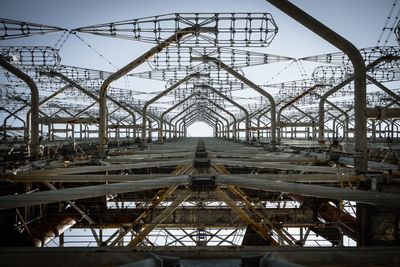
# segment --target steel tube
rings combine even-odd
[[[340,188],[324,186],[304,184],[283,182],[281,181],[267,181],[259,179],[252,179],[240,178],[236,176],[225,176],[223,177],[217,177],[217,182],[222,184],[233,185],[249,188],[259,189],[268,191],[290,193],[330,199],[348,200],[368,204],[391,207],[396,209],[400,209],[400,200],[397,194],[377,192],[378,191],[367,191],[354,189]]]
[[[31,93],[31,122],[30,126],[31,132],[29,136],[31,151],[32,156],[36,157],[40,155],[39,138],[39,125],[38,121],[39,115],[39,92],[37,87],[33,79],[23,72],[11,64],[1,57],[0,58],[0,65],[5,69],[13,74],[22,80],[27,84],[30,89]]]
[[[160,121],[159,138],[159,142],[162,143],[163,143],[163,128],[164,116],[168,113],[174,109],[187,101],[193,97],[200,94],[196,93],[193,93],[168,109],[161,114]]]
[[[271,94],[270,94],[254,83],[232,68],[227,65],[221,61],[219,59],[207,56],[204,56],[200,59],[204,62],[207,63],[211,62],[215,64],[218,68],[222,68],[223,69],[245,84],[259,93],[263,96],[266,97],[270,104],[271,118],[271,142],[272,144],[276,144],[276,104],[274,99]],[[193,60],[197,60],[194,57]]]
[[[107,108],[106,101],[107,91],[111,83],[127,74],[130,71],[142,64],[148,59],[154,55],[160,52],[171,44],[176,42],[180,40],[183,36],[197,32],[202,29],[198,27],[190,27],[181,30],[177,32],[159,44],[140,56],[111,75],[104,81],[100,88],[100,101],[99,106],[100,112],[99,116],[100,116],[99,134],[100,140],[99,148],[102,154],[106,152],[108,140],[107,139]],[[143,121],[147,120],[145,117]]]
[[[47,191],[43,191],[35,193],[15,195],[3,196],[0,197],[0,210],[36,205],[67,201],[97,197],[109,195],[147,190],[167,187],[175,185],[177,186],[186,184],[190,181],[188,176],[177,176],[175,177],[171,177],[130,182],[124,183],[106,184],[91,186],[86,186],[74,188],[62,189],[55,191],[51,190]]]
[[[344,38],[287,0],[266,0],[270,3],[324,39],[345,53],[349,58],[353,65],[354,71],[354,78],[355,124],[356,122],[355,129],[355,171],[359,173],[367,173],[367,132],[365,111],[366,105],[366,69],[364,60],[358,49],[354,45]]]

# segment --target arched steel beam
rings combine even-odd
[[[188,116],[194,116],[199,114],[199,110],[198,109],[194,109],[183,117],[178,120],[177,122],[182,120],[186,118],[186,121]],[[220,128],[222,133],[223,131],[224,126],[222,122],[223,121],[218,120],[217,117],[212,117],[217,120],[216,121],[215,125],[218,125],[218,122],[222,123]],[[208,99],[207,100],[218,108],[226,112],[230,112],[228,111],[227,111],[218,105],[214,102]],[[225,118],[219,114],[213,111],[214,114],[220,117],[227,122],[228,122],[226,118]],[[207,116],[205,115],[211,116],[211,114],[207,113],[201,114],[205,116]],[[211,111],[212,111],[211,109],[207,107],[202,107],[208,109]],[[228,115],[230,114],[228,113],[227,113]]]
[[[356,173],[366,173],[368,164],[367,155],[367,132],[365,111],[366,105],[366,69],[363,57],[358,49],[350,42],[320,22],[293,4],[286,0],[266,0],[270,3],[327,41],[345,53],[349,58],[353,65],[354,71],[354,82],[355,120],[356,124],[355,131],[355,151],[354,155],[355,169]]]
[[[40,73],[43,75],[47,75],[51,77],[57,77],[64,81],[65,82],[71,85],[75,88],[82,92],[97,102],[100,103],[100,98],[99,98],[88,90],[82,86],[61,73],[53,71],[47,73],[45,72]],[[109,96],[106,96],[106,98],[122,109],[124,110],[133,117],[133,121],[136,121],[136,116],[132,110],[128,105],[117,100]]]
[[[191,74],[180,80],[165,90],[148,101],[144,104],[142,111],[143,120],[142,125],[142,140],[144,147],[146,144],[146,126],[147,114],[147,110],[149,106],[150,105],[170,92],[182,84],[188,81],[193,78],[199,78],[205,75],[203,75],[197,72]]]
[[[351,75],[340,83],[322,95],[319,104],[319,131],[318,129],[319,137],[319,141],[322,146],[325,142],[324,135],[324,104],[329,96],[330,96],[351,82],[352,82],[355,76]],[[388,55],[381,57],[366,66],[364,71],[366,72],[372,69],[381,63],[400,60],[400,57],[396,56]]]
[[[248,143],[250,140],[250,119],[249,112],[243,106],[239,104],[235,101],[223,94],[214,88],[210,86],[206,85],[202,85],[203,88],[208,88],[206,89],[210,90],[227,101],[235,106],[241,110],[245,113],[245,121],[246,119],[245,126],[245,139]],[[236,137],[236,133],[234,131],[234,137]],[[239,126],[240,125],[236,126],[239,127]]]
[[[213,124],[213,122],[206,118],[202,118],[204,119],[193,119],[193,123],[195,123],[197,121],[201,121],[207,124],[211,128],[213,132],[213,136],[217,137],[217,133],[215,128],[215,124]],[[187,132],[187,130],[190,125],[185,127],[185,131]]]
[[[278,110],[277,115],[277,123],[278,127],[280,127],[281,115],[284,110],[291,106],[293,106],[293,104],[297,102],[314,91],[317,88],[324,85],[322,85],[316,84],[299,95],[295,97],[287,103],[285,104]],[[277,132],[277,138],[279,144],[280,142],[280,129],[278,129]]]
[[[11,125],[10,124],[10,128],[6,127],[6,124],[3,125],[2,129],[4,132],[4,137],[8,136],[7,135],[7,130],[23,130],[25,133],[26,129],[26,124],[24,120],[18,116],[14,114],[13,113],[13,112],[3,107],[0,107],[0,111],[1,109],[11,115],[8,116],[12,116],[14,117],[18,120],[22,122],[23,126],[22,129],[16,129],[16,127],[11,127]]]
[[[209,120],[205,118],[201,119],[193,118],[188,122],[186,122],[185,126],[184,124],[185,130],[183,131],[187,132],[187,129],[193,124],[198,121],[202,121],[203,122],[209,126],[213,129],[213,135],[217,134],[215,132],[215,127],[214,129],[215,125],[210,121],[207,121]]]
[[[192,94],[180,101],[176,104],[171,107],[162,113],[160,117],[159,137],[159,142],[162,143],[163,143],[163,128],[164,116],[168,113],[176,108],[182,104],[186,102],[193,97],[197,95],[199,95],[199,93],[194,93]]]
[[[106,123],[107,111],[106,98],[108,89],[111,83],[127,74],[130,70],[131,71],[156,54],[160,52],[171,44],[176,42],[186,35],[191,34],[202,31],[210,31],[210,29],[204,29],[200,27],[189,27],[178,31],[167,39],[151,49],[134,60],[108,77],[103,83],[100,88],[100,101],[99,105],[100,113],[100,122],[99,133],[100,141],[99,148],[102,154],[105,154],[107,147],[107,121]],[[145,140],[146,138],[146,126],[143,127],[142,138]],[[143,124],[146,125],[146,114],[142,114],[144,115]]]
[[[39,141],[39,125],[38,121],[39,117],[39,92],[37,87],[33,79],[19,69],[14,66],[1,57],[0,58],[0,65],[5,69],[13,74],[22,80],[27,84],[30,89],[31,93],[31,132],[29,136],[30,145],[30,149],[29,154],[35,157],[39,156],[40,152]]]
[[[177,120],[179,130],[184,133],[185,138],[186,137],[187,129],[187,124],[192,123],[199,120],[197,117],[199,115],[199,111],[197,109],[193,110],[187,114],[188,115]],[[208,115],[208,117],[205,117],[201,119],[208,122],[207,124],[213,129],[213,130],[215,134],[215,137],[218,131],[216,128],[219,124],[218,125],[219,120],[217,118],[213,117],[209,114],[204,114],[205,116]]]
[[[234,122],[235,127],[234,128],[234,133],[236,130],[236,124],[237,120],[235,116],[230,112],[213,101],[207,98],[204,99],[206,100],[210,103],[226,113],[230,116],[231,116]],[[227,127],[229,131],[229,123],[227,126]],[[233,139],[236,140],[236,138]]]
[[[223,130],[224,126],[222,120],[220,119],[216,116],[212,116],[212,114],[208,113],[201,114],[206,117],[210,120],[215,120],[215,124],[214,122],[215,128],[215,137],[220,137],[218,136]]]
[[[61,88],[52,94],[41,101],[39,102],[39,106],[45,103],[56,96],[61,93],[66,89],[73,86],[69,85],[68,85]],[[3,124],[5,127],[8,119],[24,109],[30,106],[30,104],[26,104],[16,110],[6,117],[5,118],[3,122]]]
[[[196,103],[194,103],[190,105],[176,115],[170,119],[170,123],[172,124],[172,121],[176,118],[183,114],[184,112],[188,111],[188,110],[196,105]],[[174,125],[175,125],[175,130],[177,130],[177,120]]]
[[[230,133],[229,132],[229,121],[224,117],[210,108],[206,106],[204,107],[202,107],[208,109],[209,111],[213,113],[218,117],[225,121],[226,123],[226,132]],[[225,132],[223,126],[221,130],[222,136],[223,138],[224,132]]]
[[[235,70],[216,58],[210,57],[206,55],[199,58],[192,58],[192,61],[196,61],[199,60],[205,63],[211,63],[215,64],[218,68],[223,69],[236,78],[263,96],[266,97],[270,104],[271,108],[270,107],[271,115],[271,143],[274,144],[276,143],[276,106],[275,101],[271,94],[270,94],[254,83]]]

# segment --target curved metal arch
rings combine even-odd
[[[210,103],[226,113],[230,116],[232,117],[234,124],[233,123],[234,127],[233,131],[235,134],[236,130],[236,124],[237,120],[235,116],[230,112],[219,105],[213,101],[207,98],[204,99],[206,100]],[[234,133],[233,138],[235,141],[236,139],[236,137]],[[229,124],[227,124],[228,132],[229,130]]]
[[[198,114],[198,110],[192,110],[189,116],[181,117],[183,118],[178,119],[177,124],[179,121],[178,128],[184,135],[186,138],[187,128],[185,125],[189,122],[193,121],[193,123],[199,119],[195,118]],[[218,131],[214,131],[217,130],[214,128],[219,126],[218,125],[219,120],[216,118],[209,115],[209,117],[204,119],[208,119],[208,125],[212,128],[216,135]],[[215,119],[215,122],[211,122],[212,119]]]
[[[179,41],[183,37],[188,34],[194,33],[200,29],[194,27],[190,27],[178,31],[167,39],[151,49],[123,67],[116,72],[109,76],[103,83],[100,88],[99,103],[99,115],[100,119],[99,130],[99,137],[100,141],[99,146],[100,153],[104,155],[107,148],[108,143],[107,136],[107,105],[106,101],[107,93],[109,87],[111,83],[127,74],[127,73],[145,62],[149,58],[161,51],[168,46],[173,43]],[[143,113],[144,117],[143,121],[144,127],[141,129],[144,129],[144,135],[142,131],[142,135],[146,140],[146,115]]]
[[[162,113],[160,117],[159,137],[159,141],[162,145],[163,141],[163,128],[164,116],[168,113],[176,108],[186,102],[193,97],[197,95],[199,95],[199,93],[192,93],[192,94],[180,101],[176,104],[171,107]]]
[[[185,129],[185,132],[187,132],[187,129],[193,124],[198,121],[200,121],[196,118],[192,118],[189,122],[186,123],[186,125],[184,125]],[[214,137],[216,135],[214,126],[212,122],[207,120],[208,119],[202,119],[204,120],[199,120],[205,123],[213,129],[213,133]]]
[[[355,171],[358,173],[366,173],[368,164],[367,155],[367,128],[365,112],[366,104],[366,68],[364,60],[360,52],[352,43],[323,24],[293,4],[286,0],[266,0],[270,3],[322,38],[336,47],[345,53],[353,64],[354,72],[354,84],[355,114],[355,120],[356,124],[355,131],[355,155],[354,159],[355,165]]]
[[[30,143],[30,149],[34,157],[39,156],[40,152],[39,143],[39,125],[38,121],[39,117],[39,92],[37,86],[31,77],[30,77],[19,69],[14,66],[1,57],[0,58],[0,66],[13,74],[22,80],[27,84],[31,91],[31,131],[30,135],[28,135]]]
[[[233,118],[234,124],[235,125],[234,128],[233,132],[236,132],[236,117],[231,113],[213,101],[207,98],[203,98],[218,108],[222,110],[226,113]],[[193,103],[193,104],[189,106],[179,113],[172,118],[171,117],[171,124],[174,119],[182,114],[186,111],[188,110],[195,105],[197,104],[195,103]],[[229,124],[227,125],[228,129],[228,133],[229,131]],[[177,121],[175,124],[175,129],[177,125]],[[234,138],[235,139],[236,139],[235,135]]]
[[[185,114],[185,116],[179,119],[177,122],[185,119],[185,117],[187,121],[187,116],[190,114],[193,114],[189,116],[194,116],[198,114],[199,110],[195,109],[190,112],[189,113],[189,114]],[[217,117],[213,117],[218,121],[214,124],[218,125],[218,122],[221,122],[221,128],[220,126],[221,132],[223,132],[224,124],[223,125],[222,121],[218,120]],[[228,122],[226,118],[223,117],[219,114],[213,111],[216,115],[220,116],[221,118],[227,122]],[[227,111],[218,105],[217,108],[219,108],[224,111],[227,112]],[[205,115],[212,116],[209,113],[202,114]],[[217,105],[216,103],[212,102],[212,104]],[[207,108],[210,110],[211,110],[210,108],[206,107]],[[206,99],[209,101],[212,101],[208,99]]]
[[[227,101],[235,106],[241,110],[245,113],[245,121],[246,119],[245,126],[245,138],[249,143],[250,139],[250,116],[248,111],[243,106],[239,104],[235,101],[223,94],[211,86],[207,85],[202,85],[202,87],[207,89],[213,92]],[[237,122],[240,122],[240,119],[238,119]],[[236,136],[236,133],[234,133],[234,136]],[[239,127],[239,125],[236,126]]]
[[[201,73],[196,72],[196,73],[189,74],[189,75],[182,79],[177,82],[148,101],[144,104],[142,111],[143,120],[142,127],[142,140],[144,146],[146,143],[146,126],[147,110],[149,106],[150,105],[164,96],[182,84],[188,81],[193,78],[199,78],[204,75],[199,74]]]
[[[355,77],[353,73],[346,79],[329,90],[322,95],[319,104],[319,117],[318,128],[319,138],[318,138],[321,145],[325,144],[324,131],[324,105],[329,96],[330,96],[348,84],[353,81]],[[399,56],[386,55],[386,56],[381,57],[366,66],[364,71],[366,72],[372,69],[381,63],[400,60]],[[359,142],[356,137],[356,143],[358,143]]]
[[[205,55],[200,58],[192,58],[192,60],[196,60],[200,59],[203,62],[209,64],[210,62],[216,65],[218,68],[223,69],[230,74],[251,88],[256,91],[263,96],[266,97],[270,104],[271,108],[270,107],[271,117],[271,142],[274,146],[276,143],[276,104],[274,99],[271,94],[270,94],[254,83],[235,70],[224,63],[220,60],[216,58],[210,57]]]
[[[210,108],[206,106],[204,108],[208,109],[209,111],[213,113],[218,117],[219,117],[226,122],[226,129],[227,131],[225,132],[229,133],[229,121],[224,117],[216,112]],[[222,128],[222,135],[224,135],[224,128]]]

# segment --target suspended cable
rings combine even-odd
[[[71,34],[70,31],[66,30],[65,30],[60,37],[56,42],[54,46],[55,49],[59,50],[63,47],[70,35]]]
[[[398,21],[400,13],[400,7],[398,4],[398,0],[394,0],[394,1],[388,15],[385,23],[383,27],[378,40],[376,44],[376,46],[387,45],[388,41],[393,34],[396,23]],[[384,39],[385,34],[386,32],[386,38]],[[384,40],[383,45],[382,43],[383,39]]]
[[[76,37],[84,43],[92,50],[101,58],[115,69],[118,70],[120,69],[116,66],[102,54],[91,45],[75,32],[72,32]],[[130,86],[129,80],[127,76],[128,75],[124,75],[124,79],[125,85],[128,89],[132,88]]]
[[[289,64],[279,71],[270,79],[265,83],[268,84],[278,76],[282,74],[285,71],[293,64],[297,61],[295,60],[296,59],[292,60]]]

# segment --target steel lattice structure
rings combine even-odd
[[[31,36],[51,33],[65,31],[64,29],[57,27],[40,24],[20,21],[3,18],[0,18],[0,40],[3,40],[19,38]]]
[[[73,246],[74,256],[80,259],[78,247],[91,255],[81,262],[91,265],[93,256],[98,259],[113,251],[121,259],[109,258],[101,263],[123,266],[184,266],[184,259],[219,259],[206,264],[226,263],[230,266],[268,266],[276,264],[290,265],[264,252],[290,253],[289,260],[306,266],[310,259],[296,258],[296,251],[324,246],[324,251],[339,253],[349,264],[394,266],[398,263],[400,190],[398,185],[400,129],[400,98],[398,85],[400,69],[400,46],[354,48],[351,53],[337,52],[298,59],[236,48],[269,46],[279,29],[270,13],[174,13],[82,27],[69,31],[60,28],[3,19],[0,36],[2,40],[60,31],[65,31],[58,44],[71,33],[90,47],[79,35],[88,34],[152,43],[154,47],[114,72],[64,64],[61,48],[46,46],[0,46],[0,65],[5,70],[0,85],[1,142],[0,147],[0,220],[0,245],[10,242],[16,246],[57,247],[54,251],[62,251],[63,247]],[[190,138],[188,129],[199,121],[211,128],[211,138]],[[295,65],[300,73],[291,73],[280,82],[264,82],[275,72],[274,63],[288,63],[270,81]],[[309,27],[323,36],[333,34],[315,21]],[[370,246],[380,246],[373,256],[357,254],[358,260],[348,260],[355,253],[367,252]],[[314,266],[347,264],[338,255],[336,260]],[[360,68],[353,56],[358,52],[367,67]],[[371,142],[360,149],[361,139],[368,136]],[[263,84],[251,81],[257,71]],[[92,47],[101,58],[114,66],[102,53]],[[294,17],[298,20],[302,13],[298,10]],[[151,89],[139,87],[140,81]],[[5,255],[6,266],[11,256]],[[359,134],[365,125],[365,135]],[[255,251],[264,257],[253,256]]]
[[[79,32],[146,42],[153,43],[159,43],[165,40],[171,35],[182,30],[193,29],[200,32],[189,36],[179,41],[179,46],[213,46],[217,45],[242,46],[268,46],[275,36],[277,32],[277,27],[271,15],[267,13],[176,13],[116,22],[89,26],[78,28],[75,31]]]

